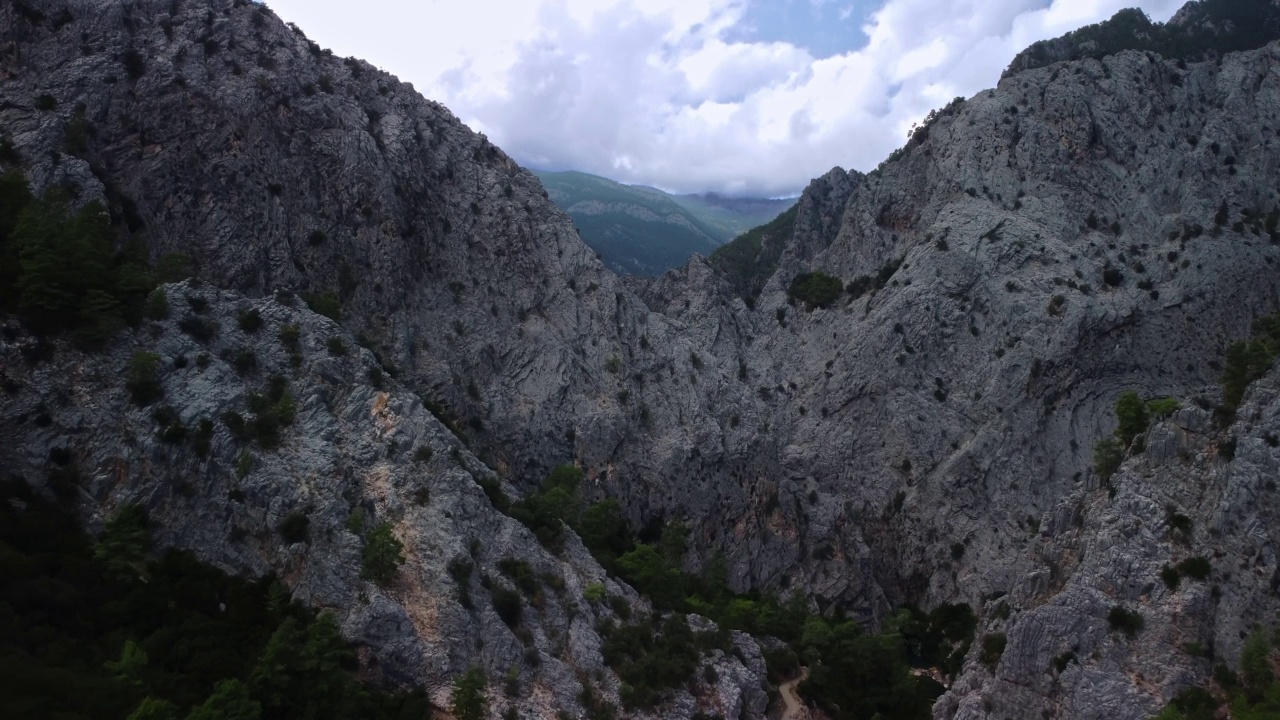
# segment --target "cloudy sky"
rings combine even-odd
[[[575,169],[673,191],[775,196],[794,194],[833,166],[869,170],[904,142],[910,127],[931,109],[993,85],[1014,54],[1031,43],[1106,18],[1122,7],[1140,6],[1155,20],[1167,20],[1184,0],[360,0],[266,0],[271,8],[337,54],[359,56],[413,84],[423,94],[443,104],[526,166],[552,170]]]

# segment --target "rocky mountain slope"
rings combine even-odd
[[[1177,643],[1200,642],[1234,663],[1241,629],[1275,611],[1272,505],[1254,486],[1275,470],[1274,417],[1264,385],[1228,431],[1210,431],[1194,400],[1213,406],[1228,344],[1247,335],[1252,318],[1280,307],[1273,237],[1279,215],[1280,45],[1189,64],[1134,50],[1009,73],[996,88],[941,111],[886,163],[869,175],[835,170],[811,184],[787,219],[730,265],[698,259],[649,283],[622,284],[584,244],[532,175],[407,86],[361,62],[337,60],[258,6],[230,1],[11,0],[0,5],[0,134],[38,191],[65,184],[108,200],[119,222],[156,257],[178,250],[194,256],[203,282],[262,298],[279,290],[340,296],[343,322],[398,371],[407,435],[453,444],[411,398],[438,403],[461,422],[474,455],[438,469],[467,521],[398,525],[406,539],[442,548],[419,562],[435,570],[479,531],[528,563],[585,583],[596,568],[543,556],[485,502],[469,479],[492,471],[519,493],[563,461],[584,467],[591,497],[616,496],[637,529],[679,519],[692,529],[686,567],[696,570],[722,549],[734,588],[803,593],[819,608],[878,624],[899,604],[971,603],[985,634],[1005,633],[1009,646],[991,672],[975,647],[935,717],[1017,717],[1030,706],[1050,717],[1143,717],[1210,670]],[[298,437],[316,457],[294,455],[261,478],[314,466],[329,528],[357,500],[386,518],[438,512],[403,507],[412,474],[367,419],[377,398],[351,373],[324,381],[324,357],[294,382],[331,400]],[[369,645],[434,679],[479,657],[494,670],[519,648],[499,622],[437,644],[402,598],[370,605],[410,619]],[[249,553],[204,533],[205,519],[170,536],[250,568],[276,567],[319,601],[346,603],[358,592],[348,576],[327,587],[300,568],[341,579],[353,542],[336,529],[332,546],[298,555],[270,540]],[[1147,455],[1130,461],[1105,489],[1092,467],[1093,447],[1113,429],[1117,396],[1174,397],[1187,409],[1154,430]],[[1165,594],[1151,573],[1189,553],[1212,554],[1217,592],[1193,585]],[[34,474],[50,444],[15,418],[6,420],[6,464]],[[243,384],[172,391],[186,421],[238,400]],[[86,441],[84,467],[105,503],[110,481],[141,492],[107,449]],[[1143,612],[1148,627],[1129,643],[1106,631],[1114,604]],[[1165,541],[1166,502],[1194,522],[1190,546]],[[539,671],[558,701],[572,691],[574,660]],[[22,371],[30,408],[57,397],[56,383]],[[126,413],[70,414],[57,425],[102,434],[99,423]],[[833,279],[835,298],[788,293],[804,276]],[[273,513],[305,501],[305,486],[271,489]],[[88,375],[81,405],[108,402],[104,383]],[[176,526],[204,505],[175,504],[167,518]],[[553,604],[547,627],[574,635]],[[538,624],[534,646],[550,649],[550,631]],[[1236,437],[1234,460],[1210,451]],[[80,376],[77,362],[44,377]],[[352,469],[340,488],[329,467]],[[1052,659],[1076,653],[1055,675]],[[357,614],[346,632],[366,633]],[[210,516],[234,517],[219,501]]]
[[[107,352],[86,356],[67,347],[47,348],[13,324],[5,325],[0,360],[6,397],[0,412],[3,470],[60,493],[67,488],[48,485],[78,474],[74,492],[97,528],[125,501],[148,508],[161,546],[187,548],[221,569],[254,577],[275,574],[304,603],[335,612],[344,634],[358,644],[366,673],[396,687],[425,687],[436,707],[447,708],[453,680],[473,666],[508,682],[492,712],[518,706],[521,717],[547,717],[579,708],[584,684],[600,699],[616,703],[620,683],[603,661],[598,621],[617,618],[617,601],[641,611],[646,607],[630,588],[611,579],[574,537],[558,556],[543,549],[529,529],[495,509],[480,483],[502,483],[410,391],[383,373],[372,354],[333,321],[311,312],[290,294],[256,300],[188,281],[162,287],[171,314],[125,334]],[[762,718],[765,706],[763,661],[755,641],[740,633],[705,659],[718,681],[679,690],[661,717],[690,717],[699,712]],[[382,586],[362,574],[362,551],[374,526],[389,522],[407,560],[390,584]],[[277,393],[289,396],[295,418],[280,423],[277,441],[262,431],[263,401]],[[135,389],[140,356],[151,368],[157,391],[141,402]],[[619,600],[589,602],[584,590],[594,582]],[[518,590],[514,622],[497,597]],[[248,429],[237,431],[228,414],[243,416]],[[301,537],[286,529],[303,517]],[[35,364],[28,359],[43,353],[53,357]]]

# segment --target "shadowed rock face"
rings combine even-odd
[[[68,182],[107,199],[153,253],[190,252],[207,282],[258,297],[280,288],[341,295],[346,326],[367,336],[402,374],[404,393],[439,401],[461,419],[477,456],[520,488],[562,461],[582,464],[591,494],[619,496],[636,526],[660,519],[685,521],[692,527],[690,568],[714,546],[725,549],[734,586],[803,591],[872,623],[898,603],[971,602],[1010,643],[993,681],[977,660],[936,710],[940,717],[1001,717],[1040,702],[1058,717],[1140,716],[1184,683],[1207,674],[1206,662],[1170,658],[1188,632],[1159,629],[1185,595],[1167,599],[1147,590],[1149,569],[1190,550],[1158,540],[1164,504],[1173,497],[1197,523],[1193,555],[1222,551],[1221,568],[1257,561],[1267,574],[1274,520],[1265,506],[1190,494],[1232,473],[1193,453],[1163,457],[1176,488],[1125,469],[1112,499],[1089,468],[1093,445],[1113,428],[1112,407],[1121,391],[1215,402],[1222,353],[1255,316],[1280,306],[1269,214],[1279,209],[1280,49],[1274,46],[1185,66],[1137,51],[1028,70],[947,111],[873,174],[830,172],[805,191],[777,269],[749,309],[729,279],[700,258],[647,284],[615,279],[581,242],[534,178],[440,107],[366,64],[332,58],[259,7],[211,0],[176,3],[49,2],[0,5],[0,128],[20,151],[38,188]],[[1273,610],[1265,584],[1222,581],[1220,600],[1193,602],[1179,613],[1232,660],[1230,635]],[[796,275],[815,270],[880,289],[814,312],[788,304],[785,290]],[[1120,601],[1151,608],[1147,632],[1128,645],[1106,634],[1106,609]],[[1045,671],[1065,637],[1093,643],[1057,684]],[[1219,440],[1191,410],[1175,426]],[[1275,467],[1268,448],[1227,467]],[[1260,411],[1241,432],[1270,432],[1276,416]],[[67,147],[79,103],[90,132]],[[1136,517],[1153,540],[1137,548],[1131,529]],[[58,101],[52,112],[35,109],[44,93]],[[1000,594],[1013,616],[992,618]]]

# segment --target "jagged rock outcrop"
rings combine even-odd
[[[1280,515],[1276,484],[1280,462],[1280,371],[1257,383],[1236,424],[1223,431],[1215,430],[1210,413],[1193,405],[1154,425],[1146,437],[1146,452],[1131,458],[1111,480],[1112,493],[1088,487],[1062,499],[1038,529],[1037,551],[1049,560],[1046,571],[1028,577],[1005,597],[988,602],[988,618],[998,605],[1023,610],[992,620],[986,631],[1007,633],[1008,645],[995,668],[973,667],[934,708],[938,717],[962,719],[1025,716],[1032,707],[1048,718],[1116,718],[1138,720],[1152,716],[1181,689],[1203,682],[1215,662],[1235,660],[1254,625],[1271,623],[1280,607],[1276,594],[1280,573],[1276,555]],[[1174,575],[1173,588],[1163,574],[1190,558],[1204,558],[1213,568],[1205,578]],[[1142,615],[1142,629],[1132,636],[1110,626],[1109,615],[1117,606]]]
[[[1226,344],[1247,334],[1251,317],[1280,307],[1274,218],[1280,217],[1280,45],[1189,64],[1134,50],[1011,73],[996,88],[945,110],[879,169],[864,176],[837,170],[815,181],[784,224],[767,283],[743,283],[700,258],[646,286],[618,281],[584,245],[531,176],[441,108],[364,63],[334,59],[262,8],[230,1],[10,0],[0,5],[0,127],[38,188],[70,183],[85,196],[103,196],[154,256],[178,250],[196,257],[203,280],[260,297],[279,289],[340,294],[346,326],[367,336],[401,373],[404,392],[441,402],[464,420],[475,455],[519,488],[570,459],[587,469],[589,494],[618,496],[635,527],[682,519],[692,528],[690,568],[721,547],[735,587],[807,592],[822,610],[837,606],[872,625],[897,604],[963,601],[983,610],[983,627],[1008,629],[1010,644],[993,680],[972,655],[965,674],[937,707],[939,717],[1000,717],[1037,702],[1064,717],[1091,717],[1089,707],[1138,718],[1180,685],[1205,677],[1204,662],[1176,657],[1173,606],[1230,660],[1234,633],[1270,590],[1256,582],[1218,582],[1223,597],[1209,604],[1190,586],[1171,598],[1144,592],[1152,566],[1174,556],[1158,537],[1165,495],[1133,472],[1179,427],[1198,433],[1204,418],[1186,409],[1121,476],[1114,499],[1098,486],[1091,467],[1092,446],[1113,429],[1112,407],[1119,392],[1210,400]],[[787,299],[793,277],[819,270],[865,291],[811,312]],[[1148,632],[1130,646],[1106,635],[1099,612],[1111,600],[1151,608]],[[1260,514],[1250,539],[1222,543],[1221,568],[1254,561],[1275,523]],[[1076,635],[1090,648],[1053,683],[1042,661]],[[1216,476],[1207,459],[1178,470],[1188,478],[1176,499],[1203,529],[1208,509],[1191,510],[1191,477]],[[1211,522],[1225,528],[1252,516],[1231,498]],[[1007,622],[993,617],[997,594],[1013,612]],[[424,641],[401,635],[407,663]],[[1108,555],[1137,536],[1148,544]],[[518,532],[494,516],[491,532]]]
[[[27,360],[49,349],[9,324],[0,343],[0,374],[6,391],[0,414],[0,469],[42,485],[49,467],[73,468],[81,477],[75,492],[91,524],[98,525],[124,502],[138,503],[150,512],[160,545],[186,548],[227,571],[257,577],[275,573],[301,602],[334,612],[346,636],[357,642],[366,672],[394,686],[425,686],[436,706],[447,708],[453,680],[471,667],[482,667],[493,681],[491,709],[495,716],[512,704],[524,718],[546,717],[578,708],[583,682],[592,685],[597,697],[617,703],[618,680],[604,664],[596,623],[616,616],[608,603],[585,600],[585,586],[598,582],[640,610],[646,605],[631,588],[611,580],[572,533],[559,556],[545,551],[529,529],[495,509],[478,482],[502,483],[408,389],[383,373],[371,353],[334,322],[307,310],[289,296],[255,300],[199,284],[164,285],[172,315],[164,321],[148,321],[100,354],[84,355],[62,346],[40,363]],[[656,716],[688,718],[698,713],[762,718],[767,700],[764,664],[754,639],[735,632],[730,653],[716,649],[705,660],[715,685],[690,680]],[[282,430],[279,448],[237,435],[225,417],[240,412],[254,433],[254,405],[274,382],[284,382],[296,407],[296,420]],[[403,544],[406,561],[392,583],[383,587],[362,577],[362,549],[372,528],[385,521]],[[163,398],[145,408],[132,404],[125,380],[133,352],[153,352]],[[507,625],[490,596],[519,586],[499,564],[520,563],[536,578],[536,593],[524,596],[518,622]],[[304,541],[280,531],[287,518],[306,517]],[[240,315],[255,311],[263,322],[250,333],[239,326]],[[203,343],[179,327],[194,322],[214,335]],[[280,339],[285,327],[293,328],[293,341]],[[500,679],[516,677],[514,693]]]

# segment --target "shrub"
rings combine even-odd
[[[347,348],[343,340],[337,336],[331,336],[326,342],[327,349],[330,355],[337,356],[344,356],[347,352]]]
[[[505,558],[500,560],[497,566],[501,573],[511,579],[517,588],[527,597],[535,597],[539,591],[537,579],[530,566],[523,561],[512,558]]]
[[[297,353],[300,349],[300,329],[298,325],[294,324],[290,324],[282,327],[279,332],[278,336],[285,349],[292,353]]]
[[[126,369],[126,387],[134,404],[143,407],[152,404],[163,397],[163,389],[161,385],[159,371],[160,356],[154,353],[139,351],[132,356]]]
[[[787,292],[789,298],[803,302],[807,310],[829,307],[839,298],[842,290],[842,284],[839,279],[821,272],[799,274],[792,282]]]
[[[146,307],[146,314],[150,319],[158,321],[168,318],[170,313],[170,308],[166,294],[162,288],[157,288],[148,295]]]
[[[51,94],[41,94],[35,98],[33,105],[35,109],[44,112],[51,111],[57,108],[57,101]]]
[[[492,588],[491,595],[494,610],[508,627],[513,628],[517,627],[521,621],[523,605],[519,593],[506,587],[499,586]]]
[[[256,357],[252,351],[246,348],[239,348],[232,354],[231,363],[233,367],[239,375],[243,376],[256,369],[257,365]]]
[[[981,660],[992,672],[998,664],[1007,645],[1007,636],[1003,633],[993,633],[984,635],[982,643]]]
[[[205,344],[212,340],[216,333],[218,328],[217,323],[195,315],[188,315],[180,321],[178,325],[179,329],[190,336],[198,342]]]
[[[486,695],[487,681],[483,670],[479,668],[473,668],[455,682],[450,699],[450,713],[458,720],[484,720],[488,714],[488,704]]]
[[[303,513],[295,511],[286,516],[279,526],[277,530],[286,543],[293,544],[307,542],[309,534],[309,518]]]
[[[156,279],[160,282],[165,283],[179,282],[194,275],[194,262],[190,256],[184,253],[171,253],[163,256],[157,261],[155,272]]]
[[[304,300],[313,312],[329,318],[336,322],[341,322],[342,311],[341,302],[335,294],[326,292],[327,293],[304,295]]]
[[[1094,468],[1102,481],[1107,483],[1124,461],[1124,449],[1122,444],[1114,438],[1105,438],[1098,441],[1095,447],[1093,458]]]
[[[1225,371],[1221,379],[1224,392],[1223,412],[1220,418],[1222,426],[1230,424],[1248,386],[1269,371],[1274,363],[1276,355],[1280,353],[1280,313],[1257,319],[1252,326],[1252,338],[1234,343],[1228,349]]]
[[[1170,505],[1166,507],[1166,522],[1169,527],[1170,533],[1181,537],[1182,539],[1189,540],[1193,530],[1193,522],[1190,517],[1182,513],[1178,512],[1175,506]]]
[[[593,604],[598,604],[604,601],[606,597],[606,591],[605,586],[601,583],[589,583],[584,589],[584,599]]]
[[[414,462],[426,462],[430,460],[433,455],[433,451],[429,446],[421,445],[416,450],[414,454]]]
[[[243,479],[251,472],[253,464],[253,456],[248,450],[244,450],[238,457],[236,462],[235,473],[238,478]]]
[[[1161,571],[1161,579],[1170,591],[1176,591],[1179,587],[1181,575],[1179,570],[1175,566],[1165,565]]]
[[[243,332],[250,334],[256,333],[263,325],[264,321],[258,309],[254,308],[238,314],[238,325]]]
[[[501,512],[506,513],[511,509],[511,502],[501,488],[500,483],[496,477],[484,475],[476,476],[476,482],[480,487],[495,508]]]
[[[1133,442],[1134,438],[1141,434],[1145,433],[1150,423],[1147,406],[1135,392],[1124,392],[1117,401],[1115,411],[1118,422],[1116,433],[1117,438],[1127,445]]]
[[[1124,275],[1118,268],[1105,268],[1103,274],[1103,281],[1106,286],[1111,287],[1117,287],[1124,283]]]
[[[1198,581],[1202,581],[1207,580],[1211,572],[1211,564],[1209,560],[1202,556],[1196,556],[1185,559],[1178,564],[1177,569],[1184,575]]]
[[[381,586],[387,586],[393,581],[401,565],[406,561],[403,555],[403,544],[393,535],[392,526],[388,521],[374,527],[369,533],[362,551],[362,566],[361,577],[372,581]]]
[[[1132,638],[1144,628],[1144,619],[1138,611],[1131,611],[1118,605],[1112,608],[1108,615],[1108,621],[1111,632],[1119,631]]]
[[[1181,409],[1181,405],[1173,398],[1162,398],[1151,400],[1147,402],[1147,409],[1151,417],[1156,419],[1168,417],[1172,415]]]

